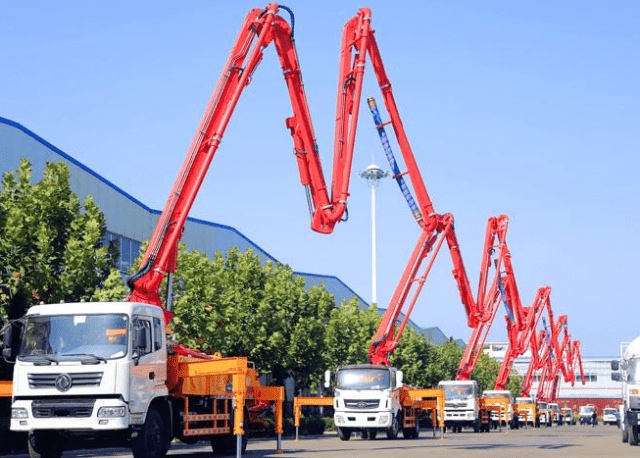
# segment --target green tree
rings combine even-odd
[[[173,307],[175,327],[172,337],[186,346],[208,352],[219,352],[224,356],[246,356],[255,363],[262,373],[272,376],[277,384],[283,384],[286,378],[293,377],[297,391],[307,388],[313,380],[320,379],[322,368],[318,363],[321,358],[325,327],[334,304],[333,296],[322,287],[313,287],[306,291],[303,277],[294,275],[290,267],[271,262],[261,265],[259,257],[249,249],[244,253],[235,248],[229,249],[224,257],[219,251],[211,259],[196,251],[188,252],[182,244],[178,254],[178,266],[174,278],[174,290]]]
[[[78,196],[72,192],[69,183],[69,170],[63,162],[46,164],[41,182],[32,184],[32,166],[24,158],[16,172],[7,172],[3,177],[0,199],[0,318],[14,319],[22,316],[30,306],[42,302],[51,303],[89,300],[97,287],[105,280],[115,265],[118,248],[113,245],[105,246],[102,240],[106,230],[104,216],[89,195],[81,205]]]
[[[492,390],[494,387],[496,378],[499,372],[500,364],[497,360],[491,358],[483,352],[480,355],[474,371],[471,376],[471,378],[477,381],[480,392],[487,390]]]
[[[516,397],[520,396],[522,388],[522,377],[516,374],[515,371],[512,371],[509,377],[506,388]]]
[[[392,365],[403,371],[405,383],[415,387],[431,387],[435,385],[429,374],[437,350],[434,345],[428,342],[424,334],[415,332],[412,328],[406,328],[399,342],[397,347],[390,356],[390,361]]]
[[[368,351],[371,344],[371,340],[376,330],[381,318],[376,307],[372,305],[367,309],[360,309],[356,297],[348,302],[343,302],[331,311],[330,319],[325,332],[324,347],[324,366],[332,371],[341,365],[354,364],[360,364],[368,362]]]

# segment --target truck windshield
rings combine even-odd
[[[512,395],[510,391],[496,391],[498,390],[490,391],[488,390],[483,392],[483,396],[487,398],[494,398],[503,397],[508,398],[511,403],[512,400]]]
[[[20,360],[29,361],[56,362],[74,360],[86,360],[97,361],[122,357],[127,354],[128,331],[128,317],[124,314],[90,314],[86,315],[28,316],[24,328],[20,352],[18,356]]]
[[[445,389],[445,400],[458,400],[469,399],[474,397],[474,391],[472,385],[445,385],[441,386]]]
[[[640,383],[640,359],[633,359],[629,361],[629,365],[626,371],[627,378],[626,382],[636,384]]]
[[[516,400],[517,403],[533,403],[533,399],[528,397],[517,397]]]
[[[338,371],[336,378],[336,388],[348,390],[387,389],[391,387],[390,374],[389,370],[383,369],[374,369],[365,368],[361,369],[343,369]]]

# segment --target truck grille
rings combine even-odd
[[[464,402],[445,402],[444,408],[463,408],[467,406],[468,405]]]
[[[90,372],[86,373],[71,373],[67,374],[71,379],[71,386],[81,387],[96,387],[100,385],[103,374],[103,372]],[[30,388],[34,389],[43,388],[56,388],[56,379],[62,374],[58,373],[48,373],[46,374],[28,374],[28,380]]]
[[[34,418],[76,417],[84,418],[91,417],[96,399],[50,399],[48,400],[36,400],[32,401],[32,413]]]
[[[376,399],[371,400],[345,400],[345,407],[355,409],[374,409],[379,407],[380,400]]]

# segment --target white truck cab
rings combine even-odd
[[[617,408],[606,407],[603,410],[602,420],[604,425],[619,425],[619,414]]]
[[[455,432],[461,431],[462,427],[471,426],[476,432],[480,431],[481,425],[479,407],[479,392],[477,382],[473,380],[465,381],[457,380],[455,381],[443,381],[439,382],[438,387],[445,390],[445,428],[450,429]]]
[[[518,416],[518,422],[523,425],[527,423],[533,426],[539,426],[536,416],[536,403],[534,398],[528,396],[526,397],[516,397],[515,401],[518,406],[518,410],[526,412],[526,415],[522,414]]]
[[[59,456],[62,443],[68,433],[111,431],[133,432],[143,426],[150,405],[155,399],[167,397],[167,353],[162,309],[154,305],[123,302],[119,303],[77,303],[40,305],[31,307],[25,317],[20,349],[17,353],[14,370],[11,421],[11,431],[29,431],[30,452],[37,455],[39,450],[60,451],[46,456]]]
[[[593,415],[597,408],[593,405],[584,405],[579,407],[579,418],[580,424],[591,424],[593,420]]]
[[[563,418],[563,422],[568,425],[575,425],[576,423],[574,418],[573,411],[571,408],[567,407],[563,407],[562,409],[561,407],[561,413]]]
[[[508,426],[512,429],[516,429],[518,425],[517,419],[514,418],[514,397],[510,390],[485,390],[482,395],[485,400],[486,405],[500,405],[496,403],[492,404],[491,399],[498,398],[508,398],[508,411],[503,411],[500,415],[498,411],[492,410],[490,414],[491,421],[494,425],[494,430],[496,424],[499,422],[501,426]]]
[[[402,372],[394,368],[381,365],[363,364],[339,367],[335,374],[334,397],[334,420],[341,440],[349,440],[353,432],[360,432],[364,438],[375,439],[378,432],[385,432],[388,438],[395,439],[402,425],[402,410],[400,402],[400,391],[403,379]],[[330,374],[328,370],[325,374],[325,388],[330,386]]]
[[[627,442],[631,445],[638,445],[638,432],[640,428],[640,337],[636,337],[626,348],[623,353],[620,361],[612,361],[612,379],[618,381],[622,382],[623,405],[620,409],[620,416],[622,436],[622,441]]]
[[[551,427],[553,423],[552,417],[552,413],[547,402],[543,401],[538,401],[536,404],[538,412],[539,425],[546,425],[547,427]]]
[[[549,403],[548,406],[551,416],[551,421],[556,423],[558,425],[562,425],[563,423],[563,418],[561,410],[558,403]]]

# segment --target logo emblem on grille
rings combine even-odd
[[[71,377],[67,374],[61,374],[56,378],[55,382],[55,386],[59,391],[64,392],[68,391],[71,387],[72,385],[72,381]]]
[[[357,403],[357,407],[360,408],[365,408],[367,407],[367,403],[362,401],[361,401]]]

